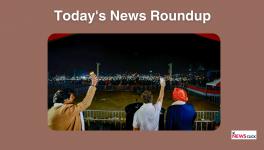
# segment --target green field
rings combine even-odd
[[[142,102],[143,101],[139,98],[141,97],[135,93],[131,92],[110,91],[97,91],[95,96],[90,107],[87,109],[107,110],[124,110],[125,106],[132,103],[138,102]],[[201,110],[205,110],[210,111],[208,110],[215,111],[219,111],[221,106],[205,101],[203,97],[199,96],[189,95],[189,103],[193,104],[194,106],[197,111]],[[167,92],[166,91],[163,104],[163,108],[167,109],[170,106],[173,101],[171,99],[171,93]],[[159,91],[155,91],[153,92],[154,96],[154,102],[156,102],[158,95]],[[84,96],[79,96],[78,101],[82,100]]]

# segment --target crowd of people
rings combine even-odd
[[[154,89],[158,88],[159,84],[159,82],[160,74],[154,73],[147,74],[129,73],[124,73],[122,74],[114,74],[102,75],[98,77],[98,88],[101,89],[108,89],[112,87],[118,87],[116,86],[122,87],[124,88],[118,88],[121,89],[126,88],[133,89],[132,85],[133,86],[138,86],[140,85],[149,86],[153,89]],[[205,86],[207,82],[214,80],[209,78],[208,78],[204,72],[187,72],[189,73],[174,74],[171,76],[168,75],[164,76],[165,79],[168,86],[171,86],[184,87],[187,85],[195,85],[200,87],[204,87]],[[50,77],[49,80],[49,88],[53,88],[64,87],[68,87],[75,86],[71,88],[76,88],[84,86],[88,86],[86,85],[91,83],[89,82],[91,81],[89,76],[79,76],[67,77],[63,75],[62,76],[58,76]]]

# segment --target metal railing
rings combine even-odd
[[[197,120],[194,122],[193,129],[196,130],[200,131],[199,130],[201,131],[206,130],[214,130],[215,129],[215,125],[214,121],[209,120],[205,120],[201,121]]]
[[[97,124],[98,124],[108,125],[111,126],[105,129],[123,129],[125,125],[126,117],[125,111],[120,111],[114,110],[116,111],[104,110],[86,110],[84,113],[84,117],[87,122],[88,127],[93,127]]]
[[[196,120],[201,121],[206,120],[217,121],[218,119],[219,117],[220,119],[220,112],[218,111],[196,111],[197,114],[196,119]]]
[[[121,110],[87,110],[85,111],[84,112],[84,117],[87,124],[89,130],[123,130],[125,129],[126,119],[126,115],[125,111]],[[197,116],[194,125],[193,129],[196,130],[214,130],[216,124],[220,124],[220,112],[218,111],[195,111],[197,112]]]

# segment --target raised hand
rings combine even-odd
[[[165,87],[166,83],[164,78],[160,78],[160,85],[163,87]]]
[[[96,74],[93,72],[90,73],[92,84],[91,82],[91,86],[94,86],[94,88],[97,84],[98,80]]]

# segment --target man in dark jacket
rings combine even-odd
[[[172,98],[174,102],[172,104],[168,109],[167,111],[166,120],[166,129],[169,130],[192,130],[192,128],[194,121],[196,117],[196,112],[192,104],[185,103],[188,101],[188,97],[186,91],[180,88],[174,88],[174,90],[172,94]]]

